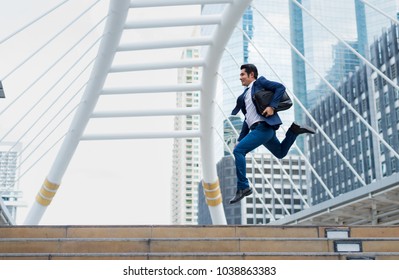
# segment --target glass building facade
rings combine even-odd
[[[355,1],[340,0],[334,1],[324,1],[302,0],[303,7],[312,14],[312,16],[304,11],[302,12],[303,20],[303,33],[304,49],[305,55],[310,64],[317,70],[315,72],[307,63],[305,67],[306,75],[307,99],[307,103],[309,107],[313,107],[328,94],[329,91],[320,77],[326,78],[329,82],[334,83],[343,79],[349,72],[354,70],[359,64],[359,60],[351,54],[350,50],[342,46],[342,42],[337,39],[333,34],[337,35],[342,40],[350,44],[358,51],[358,20],[365,20],[356,18],[356,9]],[[334,33],[332,34],[317,21],[321,22]]]
[[[390,85],[379,75],[374,71],[371,74],[371,83],[370,87],[374,94],[372,101],[375,108],[375,117],[377,125],[377,130],[384,139],[395,151],[399,151],[399,92]],[[375,40],[370,49],[372,63],[382,72],[396,84],[398,84],[399,39],[399,29],[398,25],[392,25],[389,29],[385,30],[379,38]],[[399,171],[399,161],[389,150],[385,145],[379,144],[376,148],[376,157],[381,162],[376,166],[380,167],[381,176],[384,177],[388,176]]]
[[[325,98],[312,112],[316,120],[334,143],[339,150],[367,185],[372,182],[391,175],[399,171],[399,160],[372,134],[336,96],[331,93],[329,97]],[[355,72],[344,78],[337,90],[368,123],[373,125],[375,129],[379,134],[395,151],[399,151],[399,93],[380,76],[374,71],[368,70],[366,66],[362,66]],[[310,137],[310,145],[309,156],[313,165],[335,197],[363,186],[336,151],[327,142],[320,133]],[[369,50],[372,64],[397,84],[398,78],[399,38],[399,31],[398,26],[394,25],[374,41]],[[329,199],[327,194],[317,179],[313,176],[311,193],[312,203],[316,204]]]
[[[380,36],[391,24],[391,20],[385,16],[385,15],[374,9],[371,6],[365,5],[365,11],[367,22],[367,39],[370,44],[380,37]],[[367,0],[368,3],[384,13],[395,19],[398,19],[399,3],[397,0]]]

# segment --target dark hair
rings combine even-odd
[[[252,71],[254,74],[254,78],[257,79],[258,75],[258,71],[256,66],[253,64],[243,64],[242,66],[241,64],[240,70],[245,69],[245,71],[249,76]]]

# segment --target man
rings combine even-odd
[[[280,118],[275,110],[278,106],[279,102],[285,91],[285,87],[280,83],[268,80],[262,76],[258,78],[258,72],[256,66],[252,64],[243,64],[241,68],[240,78],[242,85],[246,87],[245,91],[238,97],[236,107],[232,110],[232,115],[236,115],[240,110],[244,113],[245,117],[240,135],[239,134],[238,142],[234,150],[237,178],[237,188],[236,195],[230,200],[230,204],[236,203],[253,192],[249,185],[246,175],[246,162],[245,157],[247,153],[263,144],[272,154],[281,159],[286,155],[299,134],[308,133],[314,134],[315,130],[309,127],[303,126],[299,126],[294,122],[288,130],[285,139],[280,143],[276,136],[276,131],[282,123]],[[257,92],[262,89],[274,92],[273,98],[268,107],[263,111],[262,115],[258,114],[254,102],[253,95]]]

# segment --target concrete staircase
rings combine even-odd
[[[140,260],[187,259],[272,259],[279,260],[298,259],[305,260],[386,259],[399,259],[399,227],[393,226],[384,227],[380,226],[338,227],[316,226],[163,226],[0,226],[0,259],[108,259],[136,259]]]

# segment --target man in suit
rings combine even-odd
[[[276,131],[282,123],[280,118],[275,110],[278,106],[279,102],[285,91],[285,87],[280,83],[268,80],[262,76],[258,78],[258,72],[256,66],[252,64],[245,64],[241,66],[240,79],[242,85],[246,87],[243,93],[238,97],[236,107],[232,110],[232,115],[236,115],[241,110],[245,116],[241,132],[237,141],[238,142],[234,150],[237,178],[237,188],[236,195],[230,200],[230,204],[236,203],[253,192],[249,185],[246,175],[246,162],[245,157],[247,153],[263,144],[274,156],[281,159],[286,155],[299,134],[308,133],[314,134],[315,130],[309,127],[303,126],[293,123],[287,132],[284,140],[280,143],[276,136]],[[267,108],[263,111],[262,115],[257,113],[253,97],[255,93],[262,89],[274,92],[272,100]]]

